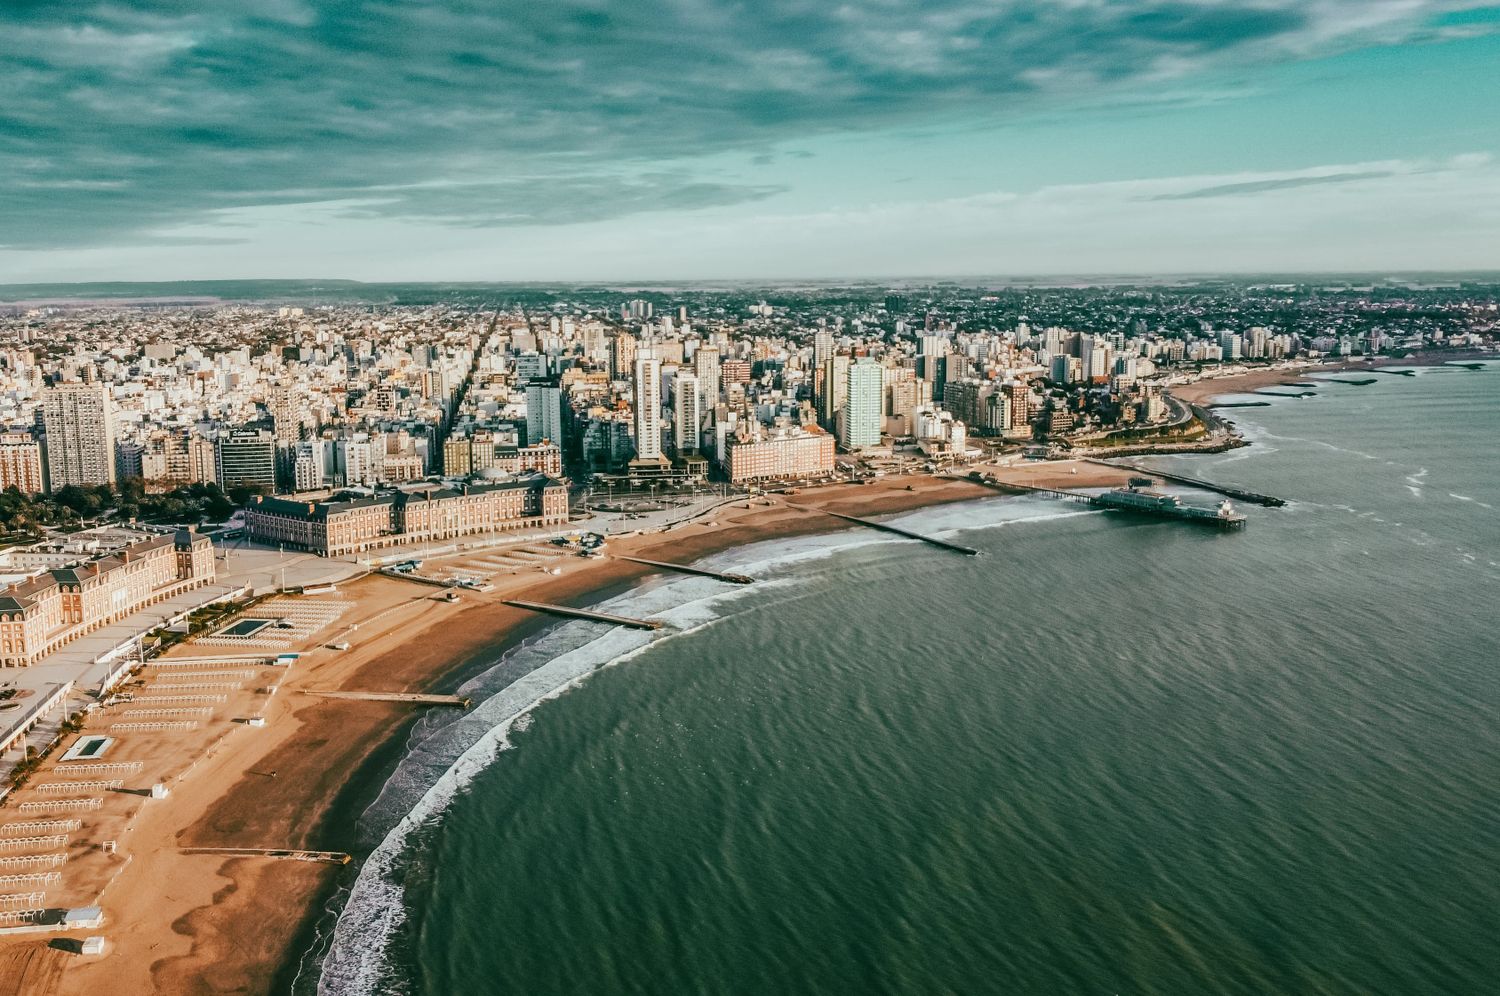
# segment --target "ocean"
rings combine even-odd
[[[657,578],[608,601],[625,614],[659,613],[671,625],[657,635],[568,622],[511,651],[465,686],[480,704],[461,718],[431,716],[413,731],[405,759],[360,825],[374,852],[297,987],[325,993],[707,994],[1240,993],[1493,993],[1500,969],[1500,463],[1500,366],[1372,374],[1374,384],[1323,382],[1308,398],[1252,397],[1268,406],[1226,410],[1255,445],[1221,455],[1151,459],[1155,465],[1288,497],[1285,509],[1246,508],[1248,529],[1230,534],[1032,498],[995,498],[904,514],[893,521],[981,549],[972,559],[866,531],[757,544],[709,559],[762,580],[743,589],[694,578]]]

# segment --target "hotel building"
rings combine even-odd
[[[566,524],[568,517],[568,497],[565,485],[542,474],[512,482],[469,485],[456,490],[433,485],[369,495],[345,494],[313,501],[256,496],[246,508],[246,527],[251,538],[259,542],[310,551],[325,556],[345,556],[398,545],[446,540],[465,536]]]
[[[76,638],[152,604],[215,580],[215,565],[211,540],[187,528],[170,535],[153,536],[66,566],[48,570],[0,589],[0,666],[28,666]]]
[[[832,435],[814,426],[798,426],[782,422],[769,428],[759,438],[747,435],[728,438],[725,462],[731,481],[736,484],[771,480],[821,476],[829,474],[833,471],[835,456],[835,442]]]

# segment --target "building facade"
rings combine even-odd
[[[70,566],[48,570],[0,590],[0,663],[7,667],[30,665],[74,639],[147,606],[187,590],[214,582],[215,566],[211,540],[186,528],[171,535],[153,536]]]
[[[116,477],[113,403],[107,388],[98,384],[64,383],[45,391],[42,407],[50,485],[54,490],[70,484],[85,487],[101,485],[113,488]]]
[[[180,486],[217,481],[218,475],[216,446],[210,440],[189,429],[175,429],[152,432],[145,440],[141,450],[139,474],[148,491],[169,491]]]
[[[273,493],[276,489],[277,449],[275,435],[270,429],[246,427],[231,430],[220,436],[217,446],[217,475],[219,484],[225,489],[240,486],[258,487],[265,493]]]
[[[700,435],[703,418],[703,398],[699,378],[694,374],[679,373],[675,380],[674,448],[678,454],[695,453],[700,447]]]
[[[27,495],[42,494],[46,489],[41,448],[36,439],[28,432],[2,432],[0,436],[0,490],[13,487]]]
[[[539,475],[523,480],[450,489],[431,486],[367,496],[338,496],[328,500],[308,501],[256,496],[245,510],[248,535],[258,542],[311,551],[326,556],[345,556],[397,545],[452,539],[472,535],[566,524],[568,517],[567,487],[555,479]]]
[[[527,442],[533,444],[551,441],[561,446],[564,441],[564,432],[561,389],[554,381],[532,381],[526,385],[527,427]]]
[[[662,457],[661,441],[662,429],[660,361],[656,357],[651,347],[648,343],[640,349],[635,359],[634,382],[635,392],[633,409],[635,436],[636,460],[641,462],[660,461]]]
[[[840,436],[839,442],[846,450],[853,451],[879,445],[883,418],[883,376],[881,366],[872,360],[863,358],[850,364],[847,371],[845,401],[839,422]]]
[[[763,437],[731,437],[727,442],[726,468],[733,483],[749,483],[772,480],[824,476],[833,472],[835,457],[835,442],[833,436],[813,426],[781,425],[772,426]]]

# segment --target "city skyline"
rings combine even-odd
[[[1231,0],[1223,3],[936,3],[914,13],[883,4],[680,4],[640,11],[560,6],[511,11],[457,1],[408,9],[352,4],[333,11],[286,1],[249,12],[229,5],[10,9],[0,51],[12,92],[0,114],[0,283],[305,277],[368,280],[692,280],[931,275],[1484,269],[1497,266],[1492,234],[1500,216],[1500,133],[1487,111],[1500,95],[1500,6],[1472,2]]]

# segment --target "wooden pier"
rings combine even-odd
[[[968,556],[978,556],[977,550],[924,535],[889,524],[819,508],[791,504],[787,506],[804,511],[818,512],[879,531],[926,543],[935,547]]]
[[[1268,507],[1282,507],[1287,502],[1283,499],[1235,487],[1217,484],[1208,481],[1153,469],[1130,463],[1116,463],[1092,458],[1089,462],[1112,468],[1129,470],[1143,475],[1159,477],[1163,479],[1217,493],[1233,499]]]
[[[506,599],[503,604],[557,616],[606,623],[641,630],[659,630],[663,625],[660,621],[634,618],[558,605],[514,599]]]
[[[616,559],[690,575],[706,577],[731,584],[745,585],[753,583],[755,579],[742,574],[712,571],[707,569],[625,555],[614,555]]]
[[[380,692],[341,690],[302,690],[303,694],[319,697],[350,700],[390,702],[418,705],[445,706],[463,708],[468,708],[472,700],[466,696],[439,694],[392,692]]]

